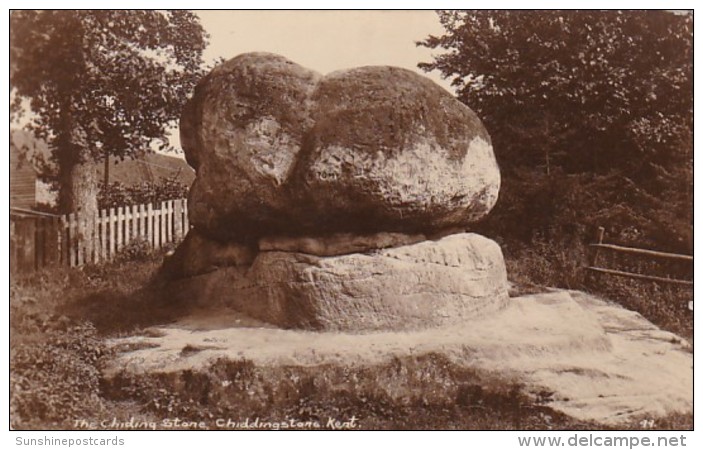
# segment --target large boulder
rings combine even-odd
[[[189,163],[198,170],[189,198],[190,222],[202,233],[219,240],[255,241],[262,236],[364,232],[432,233],[448,227],[465,227],[486,215],[497,201],[500,177],[488,133],[474,113],[433,82],[413,72],[394,67],[364,67],[321,76],[278,55],[253,53],[236,57],[213,70],[199,85],[181,117],[181,140]]]
[[[284,215],[290,204],[287,183],[302,146],[303,137],[312,124],[309,112],[310,96],[321,76],[280,56],[260,53],[253,53],[239,56],[213,69],[197,87],[194,96],[186,105],[180,121],[181,141],[188,163],[196,169],[196,179],[189,194],[189,217],[192,225],[213,237],[242,240],[276,224],[286,220]]]
[[[285,328],[356,331],[418,329],[452,324],[469,319],[483,317],[504,307],[508,301],[506,270],[500,248],[494,241],[476,234],[465,233],[451,235],[436,241],[431,240],[369,252],[332,256],[323,256],[284,250],[260,251],[249,267],[241,263],[242,257],[233,258],[231,266],[222,267],[177,281],[172,284],[174,294],[188,297],[203,306],[217,303],[232,307],[250,317]],[[325,250],[325,246],[307,238],[297,246]],[[290,242],[283,242],[287,246],[296,246]]]
[[[485,216],[497,201],[500,184],[500,175],[488,134],[475,113],[429,79],[407,70],[393,67],[365,67],[332,73],[321,80],[313,94],[315,123],[299,156],[300,160],[293,185],[295,192],[303,192],[307,216],[333,230],[379,231],[436,232],[448,227],[467,226]]]
[[[412,71],[391,67],[366,67],[336,72],[323,77],[280,56],[264,53],[251,53],[237,57],[213,69],[198,86],[181,117],[181,141],[189,162],[198,172],[189,196],[190,233],[161,271],[168,295],[202,305],[225,304],[256,320],[287,328],[358,331],[426,328],[483,316],[504,306],[508,300],[506,272],[501,250],[493,241],[464,231],[488,213],[496,203],[501,179],[488,134],[476,115],[442,88]]]

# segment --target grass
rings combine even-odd
[[[145,410],[158,416],[176,417],[193,422],[203,421],[211,428],[217,429],[216,418],[228,418],[237,423],[258,418],[263,421],[278,422],[290,420],[319,422],[324,428],[330,417],[344,422],[355,416],[362,429],[463,429],[467,430],[558,429],[590,429],[598,427],[593,424],[574,420],[541,404],[541,396],[524,394],[524,386],[514,380],[455,365],[442,355],[431,354],[418,357],[404,357],[370,367],[352,367],[333,365],[310,367],[258,367],[247,360],[218,360],[206,371],[135,375],[126,372],[110,380],[105,390],[107,396],[116,400],[135,399],[145,405]]]
[[[591,275],[584,269],[587,259],[586,248],[578,243],[535,241],[530,246],[505,244],[503,247],[509,279],[515,284],[511,295],[515,296],[544,291],[547,287],[581,290],[612,300],[631,310],[637,311],[657,326],[693,342],[693,312],[688,309],[688,302],[693,299],[692,287],[659,284],[646,281],[602,275]]]
[[[457,366],[438,354],[404,358],[367,368],[330,366],[307,368],[303,367],[261,368],[248,361],[216,361],[205,374],[185,371],[174,374],[120,375],[107,381],[100,376],[103,363],[113,357],[104,339],[122,335],[148,333],[147,326],[171,321],[188,309],[162,296],[158,286],[148,286],[163,257],[159,254],[82,269],[56,269],[11,279],[11,420],[14,429],[71,429],[85,427],[75,422],[78,417],[92,423],[136,420],[167,428],[161,420],[170,417],[207,422],[212,429],[215,418],[278,420],[314,420],[326,423],[329,417],[347,420],[354,415],[363,429],[468,429],[495,430],[600,429],[604,427],[570,418],[545,406],[550,393],[527,393],[518,381]],[[577,289],[579,280],[573,255],[563,249],[540,249],[506,254],[508,270],[519,291],[542,290],[545,284]],[[634,306],[652,321],[672,330],[688,330],[688,316],[678,310],[671,311],[659,304],[668,293],[659,291],[657,297],[637,291],[638,287],[613,286],[613,296]],[[692,429],[691,415],[670,415],[656,422],[655,427],[662,429]],[[199,348],[183,348],[184,353],[198,352]],[[631,428],[642,428],[634,421]]]
[[[80,269],[54,268],[37,272],[28,276],[12,276],[10,290],[11,426],[16,429],[62,429],[73,428],[72,418],[79,417],[106,418],[126,409],[115,402],[105,401],[100,392],[100,367],[103,361],[111,356],[105,344],[105,337],[137,332],[144,327],[170,320],[182,310],[178,305],[169,305],[150,288],[146,288],[152,275],[161,264],[162,254],[142,255],[133,261],[121,261],[101,266],[87,266]],[[131,410],[125,415],[141,413]]]

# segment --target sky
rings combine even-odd
[[[417,68],[418,62],[432,62],[432,55],[440,51],[416,46],[415,42],[422,40],[431,34],[440,35],[444,31],[435,12],[430,10],[362,11],[291,11],[269,10],[247,11],[205,10],[196,12],[210,37],[204,56],[206,63],[210,64],[219,58],[229,59],[246,52],[263,51],[280,54],[297,63],[324,75],[337,70],[368,65],[391,65],[413,70],[430,78],[445,89],[451,91],[450,84],[436,72],[427,73]],[[170,132],[169,142],[180,154],[168,153],[172,156],[182,156],[178,129]],[[32,116],[28,112],[16,126],[21,127]]]
[[[338,70],[368,65],[390,65],[406,68],[427,76],[444,88],[450,90],[449,82],[442,79],[438,72],[426,73],[417,68],[418,62],[431,62],[433,54],[439,51],[416,46],[415,42],[423,39],[432,34],[442,34],[443,30],[434,11],[209,11],[196,11],[203,26],[210,35],[210,43],[205,53],[205,60],[209,63],[220,57],[229,59],[243,53],[255,51],[265,51],[279,54],[303,66],[325,74]],[[173,131],[170,144],[180,150],[179,132]]]
[[[424,39],[430,34],[441,34],[443,30],[434,11],[197,11],[203,25],[211,37],[209,46],[205,54],[206,61],[222,56],[226,59],[251,51],[266,51],[280,54],[301,65],[325,74],[336,70],[367,65],[390,65],[402,67],[426,74],[417,68],[417,63],[423,61],[431,62],[432,50],[415,46],[415,42]],[[449,84],[437,74],[431,74],[430,78],[449,90]]]

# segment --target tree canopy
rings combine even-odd
[[[693,20],[691,15],[657,11],[441,11],[437,13],[446,33],[441,36],[430,36],[417,45],[444,50],[431,61],[419,65],[427,71],[438,70],[452,81],[459,99],[477,112],[488,128],[508,189],[527,171],[546,177],[551,174],[620,177],[618,184],[631,193],[619,195],[621,204],[638,210],[635,200],[638,196],[655,197],[672,211],[662,211],[661,216],[691,218],[693,103]],[[615,196],[612,192],[599,192],[597,182],[590,193],[602,198]],[[553,209],[559,209],[550,193],[545,195]],[[601,186],[614,185],[612,179]]]
[[[72,211],[81,202],[79,180],[90,181],[80,170],[86,162],[101,159],[110,154],[123,158],[132,157],[155,146],[168,147],[167,130],[179,116],[182,107],[202,73],[202,55],[207,43],[207,36],[196,15],[187,11],[81,10],[56,10],[26,11],[13,11],[10,17],[10,79],[14,97],[12,112],[20,113],[24,100],[28,98],[32,113],[28,127],[51,146],[53,161],[58,169],[59,203],[62,209]]]
[[[426,70],[439,69],[445,77],[451,77],[460,99],[477,111],[487,124],[499,147],[509,153],[510,159],[503,158],[505,165],[528,163],[535,158],[542,160],[546,151],[560,157],[563,165],[574,171],[590,170],[610,167],[614,159],[626,159],[628,163],[665,161],[681,148],[681,139],[692,132],[693,81],[692,76],[692,17],[661,11],[443,11],[438,14],[447,34],[443,36],[431,36],[419,44],[432,48],[440,47],[449,51],[436,57],[434,62],[419,64]]]

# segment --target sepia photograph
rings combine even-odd
[[[514,431],[512,446],[685,446],[694,427],[693,308],[693,23],[693,10],[496,9],[462,10],[254,10],[18,9],[9,11],[9,425],[13,446],[58,446],[61,434],[15,434],[20,431],[80,431],[78,445],[122,445],[140,431],[308,431],[421,430]],[[566,434],[529,434],[534,431],[571,431]]]

